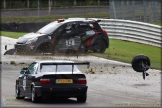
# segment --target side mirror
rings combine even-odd
[[[26,71],[22,70],[21,69],[20,74],[24,74],[25,72]]]

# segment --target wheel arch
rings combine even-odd
[[[51,47],[52,49],[53,45],[51,42],[47,41],[46,41],[42,43],[41,43],[38,45],[37,46],[35,50],[35,51],[39,50],[43,47],[44,47],[45,44],[49,45],[50,49]]]

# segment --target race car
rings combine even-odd
[[[18,39],[17,43],[15,45],[15,50],[11,51],[15,54],[15,52],[18,54],[24,54],[28,53],[32,54],[39,53],[37,54],[46,53],[54,53],[59,51],[63,52],[72,51],[81,51],[86,52],[89,50],[96,52],[104,53],[107,47],[108,49],[109,45],[109,38],[107,34],[106,30],[102,30],[102,29],[98,23],[102,20],[83,18],[70,18],[68,19],[59,19],[56,21],[50,23],[43,27],[39,30],[38,31],[33,33],[29,33],[19,38]]]
[[[73,61],[59,60],[47,60],[43,61],[36,61],[31,64],[28,68],[23,68],[20,73],[21,74],[17,80],[16,81],[15,87],[16,99],[21,99],[27,97],[31,98],[32,102],[38,102],[42,99],[46,98],[50,99],[61,98],[72,98],[70,97],[77,98],[78,103],[79,102],[86,102],[87,96],[87,89],[88,89],[86,77],[78,68],[76,65],[87,65],[89,68],[90,63],[89,62],[75,63]]]

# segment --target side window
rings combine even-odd
[[[88,23],[81,23],[78,28],[79,28],[79,31],[82,32],[88,31],[93,29],[93,25],[89,25]]]
[[[26,70],[27,74],[34,74],[36,72],[38,65],[38,63],[32,63],[28,68],[27,72]]]
[[[61,36],[63,36],[64,38],[68,38],[76,35],[74,34],[77,34],[77,24],[74,22],[71,22],[67,23],[64,29],[61,34]]]
[[[65,27],[65,25],[63,25],[57,29],[54,33],[52,37],[54,39],[57,37],[59,37],[63,31]]]
[[[64,30],[65,32],[65,33],[69,34],[67,33],[71,33],[76,29],[76,25],[75,22],[69,22],[71,23],[67,23],[67,25]]]

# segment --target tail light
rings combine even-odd
[[[102,30],[105,35],[107,36],[107,31],[106,30]]]
[[[51,83],[50,79],[40,79],[40,84],[51,84]]]
[[[86,78],[81,78],[79,79],[78,80],[78,84],[87,84]]]

